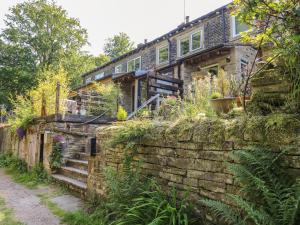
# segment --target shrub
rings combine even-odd
[[[202,204],[210,208],[213,213],[219,218],[229,224],[280,225],[294,225],[299,224],[300,218],[300,181],[294,179],[287,173],[282,160],[283,153],[279,154],[273,153],[267,150],[261,149],[254,149],[246,151],[237,151],[232,155],[232,159],[239,162],[241,164],[230,164],[229,169],[234,175],[237,185],[242,186],[241,195],[228,195],[229,200],[234,203],[235,207],[227,205],[218,201],[210,200],[202,200]]]
[[[62,144],[58,142],[55,142],[52,151],[49,157],[49,161],[50,167],[52,171],[56,171],[57,169],[61,168],[63,161],[62,149]]]
[[[218,92],[214,92],[213,94],[212,92],[211,99],[217,99],[222,98],[222,95]]]
[[[127,116],[127,113],[125,109],[121,106],[119,106],[117,114],[117,118],[119,121],[123,121],[126,120]]]

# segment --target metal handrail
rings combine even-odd
[[[132,118],[141,110],[147,106],[155,100],[159,98],[160,96],[160,94],[155,94],[157,95],[153,96],[145,102],[136,110],[130,114],[127,118],[127,120],[131,119]]]

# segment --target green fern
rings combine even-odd
[[[241,188],[242,196],[236,195],[228,195],[229,200],[236,206],[230,206],[220,202],[212,200],[202,200],[201,203],[209,208],[216,217],[229,224],[240,225],[248,224],[263,225],[295,225],[300,224],[300,181],[296,180],[289,176],[285,169],[284,161],[282,157],[286,152],[284,151],[279,154],[263,149],[252,149],[248,150],[235,151],[230,157],[236,162],[228,165],[229,170],[234,174],[235,181]]]

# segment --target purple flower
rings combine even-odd
[[[65,141],[65,137],[61,135],[56,135],[55,137],[54,135],[53,141],[59,143],[64,143]]]
[[[16,129],[16,132],[20,139],[22,139],[25,135],[25,130],[21,127],[20,127]]]

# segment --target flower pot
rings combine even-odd
[[[236,100],[236,98],[234,97],[227,97],[229,98],[224,98],[212,99],[211,98],[210,103],[212,107],[217,114],[223,113],[227,113],[233,109],[234,103]]]

